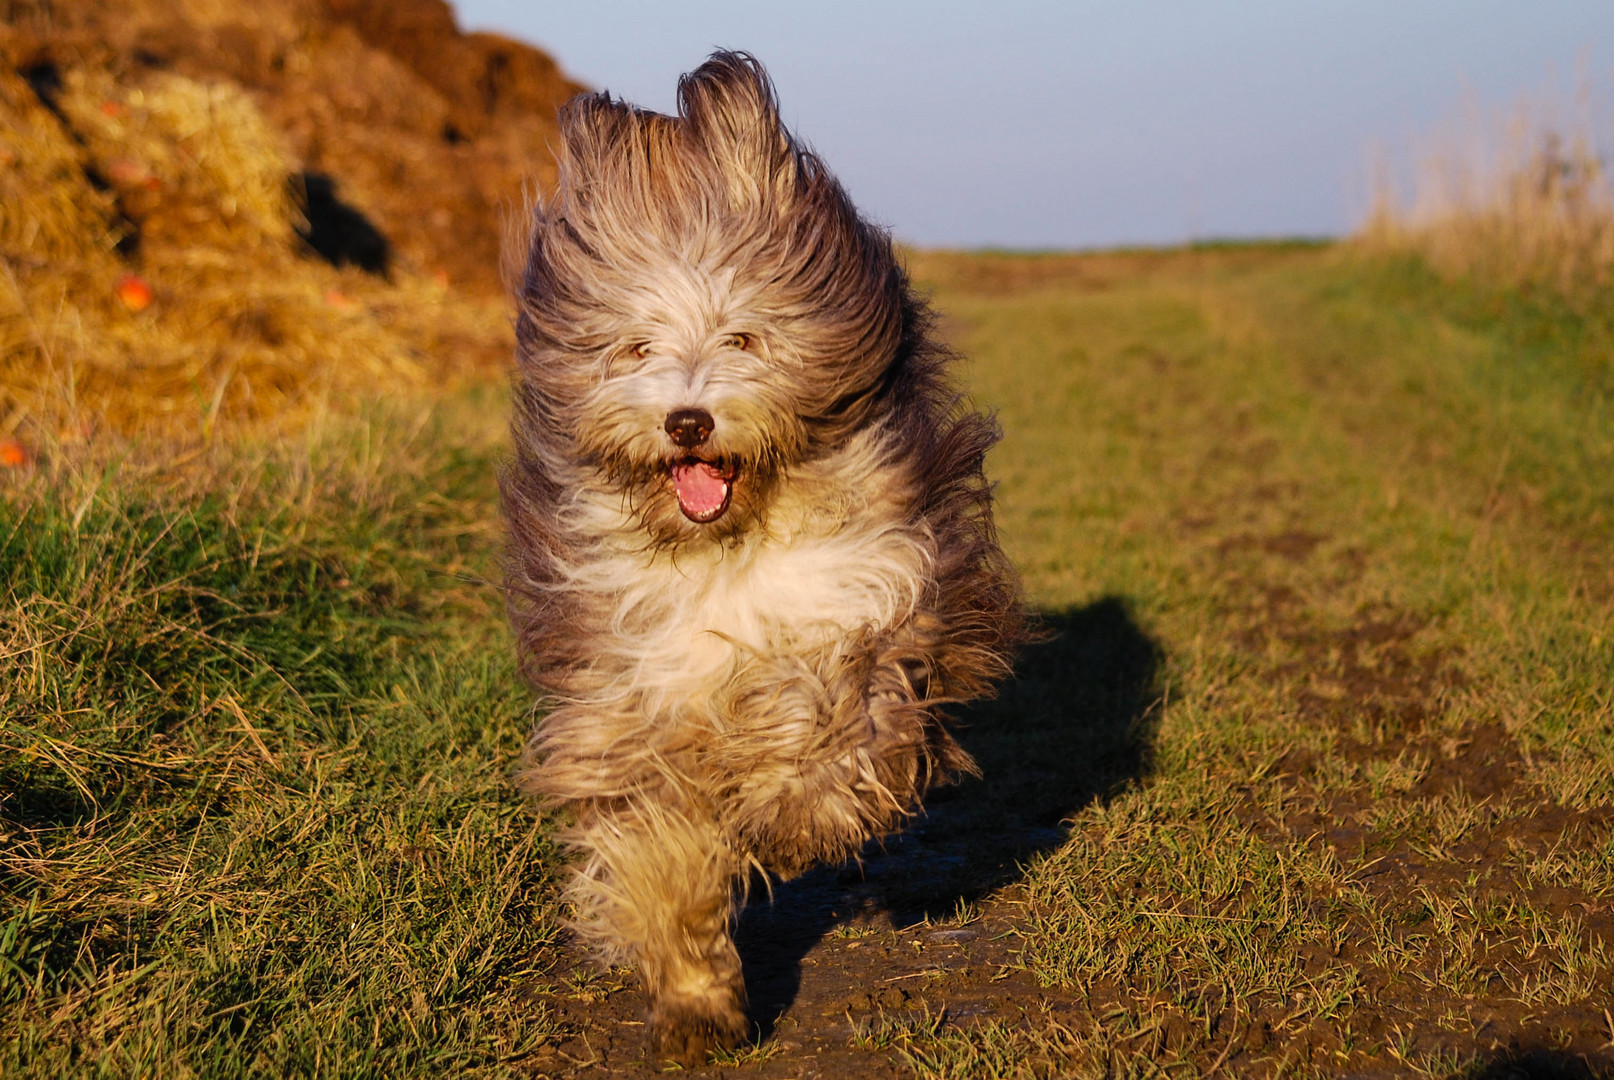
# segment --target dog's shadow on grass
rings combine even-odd
[[[866,850],[861,865],[823,868],[773,888],[772,901],[755,891],[737,933],[753,1019],[764,1038],[798,995],[802,957],[838,923],[868,909],[884,911],[899,926],[952,917],[966,905],[1017,879],[1025,862],[1062,844],[1070,816],[1149,773],[1163,653],[1138,626],[1123,599],[1107,598],[1076,610],[1041,613],[1049,637],[1023,650],[1014,675],[997,698],[963,712],[959,740],[980,764],[983,776],[931,792],[923,813],[901,834]]]

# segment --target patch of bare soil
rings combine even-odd
[[[999,903],[963,925],[902,924],[887,910],[868,910],[870,888],[883,871],[908,859],[908,853],[895,851],[866,861],[870,881],[848,884],[845,871],[824,870],[801,882],[777,888],[773,903],[761,898],[747,913],[739,932],[758,1047],[694,1072],[714,1076],[882,1078],[913,1074],[891,1048],[868,1045],[867,1032],[881,1022],[896,1019],[941,1027],[974,1023],[986,1018],[1023,1018],[1048,996],[1017,966],[1017,942],[1011,906]],[[535,1003],[559,1018],[567,1036],[530,1063],[538,1075],[613,1076],[628,1070],[650,1070],[643,1022],[645,1002],[631,973],[615,971],[536,994]],[[579,952],[566,959],[580,967],[587,961]],[[911,866],[895,871],[911,881]]]
[[[1506,733],[1488,726],[1466,732],[1441,760],[1442,766],[1388,799],[1357,790],[1317,797],[1299,793],[1275,820],[1252,809],[1250,818],[1276,838],[1300,839],[1359,868],[1349,882],[1369,900],[1369,911],[1351,915],[1337,957],[1356,966],[1366,1007],[1355,1010],[1354,1031],[1364,1045],[1404,1045],[1406,1054],[1469,1059],[1476,1051],[1496,1053],[1543,1048],[1613,1067],[1614,1032],[1604,1011],[1614,996],[1614,980],[1604,968],[1589,996],[1567,989],[1566,969],[1577,962],[1570,949],[1593,950],[1614,940],[1614,907],[1605,895],[1532,881],[1518,867],[1557,848],[1594,846],[1614,830],[1614,812],[1605,809],[1581,812],[1510,794],[1504,779],[1516,754]],[[1485,789],[1494,792],[1460,808],[1473,822],[1448,829],[1415,820],[1420,811],[1438,816],[1440,795]],[[1386,801],[1407,807],[1414,822],[1384,824]],[[1553,982],[1579,1001],[1554,1002]],[[1299,761],[1295,773],[1274,778],[1281,784],[1306,775]]]
[[[1257,655],[1279,641],[1286,659],[1265,666],[1264,676],[1291,690],[1293,707],[1302,720],[1337,733],[1328,751],[1292,750],[1282,755],[1269,780],[1288,789],[1281,814],[1268,814],[1252,790],[1248,820],[1276,839],[1300,839],[1359,868],[1349,876],[1377,910],[1350,918],[1350,930],[1335,955],[1356,965],[1366,1003],[1353,1014],[1353,1034],[1362,1045],[1396,1046],[1405,1057],[1469,1061],[1476,1052],[1498,1055],[1496,1067],[1482,1075],[1599,1075],[1614,1066],[1614,1027],[1606,1008],[1614,998],[1614,980],[1606,969],[1589,997],[1566,989],[1574,951],[1614,943],[1614,906],[1605,890],[1542,884],[1522,868],[1557,849],[1593,847],[1614,831],[1614,809],[1575,810],[1550,803],[1525,782],[1526,762],[1516,741],[1499,722],[1472,724],[1457,732],[1429,724],[1450,694],[1467,686],[1460,655],[1419,641],[1427,621],[1385,608],[1363,609],[1349,626],[1322,626],[1292,589],[1252,584],[1241,642]],[[1251,548],[1294,563],[1309,559],[1325,538],[1300,532],[1268,537],[1244,537],[1223,546]],[[1301,1036],[1308,1047],[1346,1053],[1336,1032],[1316,1026]],[[1323,573],[1352,572],[1360,556],[1346,551]],[[1356,781],[1340,781],[1341,767],[1359,770]],[[1553,929],[1567,932],[1550,944]]]

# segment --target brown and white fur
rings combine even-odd
[[[975,766],[947,732],[938,707],[984,694],[1004,672],[1021,624],[1015,581],[996,542],[981,458],[997,437],[993,422],[964,405],[943,376],[949,354],[930,338],[930,314],[911,290],[886,233],[862,220],[834,177],[782,127],[768,76],[747,54],[721,52],[680,81],[677,117],[642,111],[603,94],[581,96],[564,107],[559,189],[538,203],[519,298],[514,461],[502,481],[511,534],[507,587],[524,672],[550,699],[521,779],[526,790],[570,810],[569,842],[580,855],[570,889],[578,930],[611,958],[636,964],[649,997],[653,1055],[690,1064],[746,1035],[745,993],[731,930],[750,875],[757,869],[788,878],[818,863],[842,861],[902,823],[929,784]]]

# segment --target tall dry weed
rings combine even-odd
[[[1614,139],[1614,116],[1597,117],[1588,80],[1570,110],[1522,102],[1504,117],[1486,117],[1474,106],[1453,130],[1421,141],[1408,190],[1399,191],[1387,180],[1380,180],[1373,209],[1357,240],[1371,249],[1420,254],[1442,276],[1469,280],[1482,287],[1552,292],[1582,307],[1614,286],[1614,179],[1607,154]]]

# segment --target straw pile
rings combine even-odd
[[[516,206],[524,184],[547,182],[554,169],[546,147],[555,105],[575,90],[547,58],[521,45],[457,34],[447,7],[436,0],[375,0],[385,19],[355,2],[254,4],[244,0],[56,0],[35,10],[14,3],[0,33],[0,437],[81,438],[101,425],[182,435],[211,433],[222,422],[292,422],[320,401],[435,384],[504,367],[511,343],[498,281],[499,203]],[[524,57],[527,82],[501,97],[495,81],[478,102],[453,99],[410,66],[433,68],[437,84],[475,83],[499,50]],[[425,24],[454,65],[434,62],[415,38],[403,59],[364,37],[399,36],[398,16],[412,11],[432,16]]]

